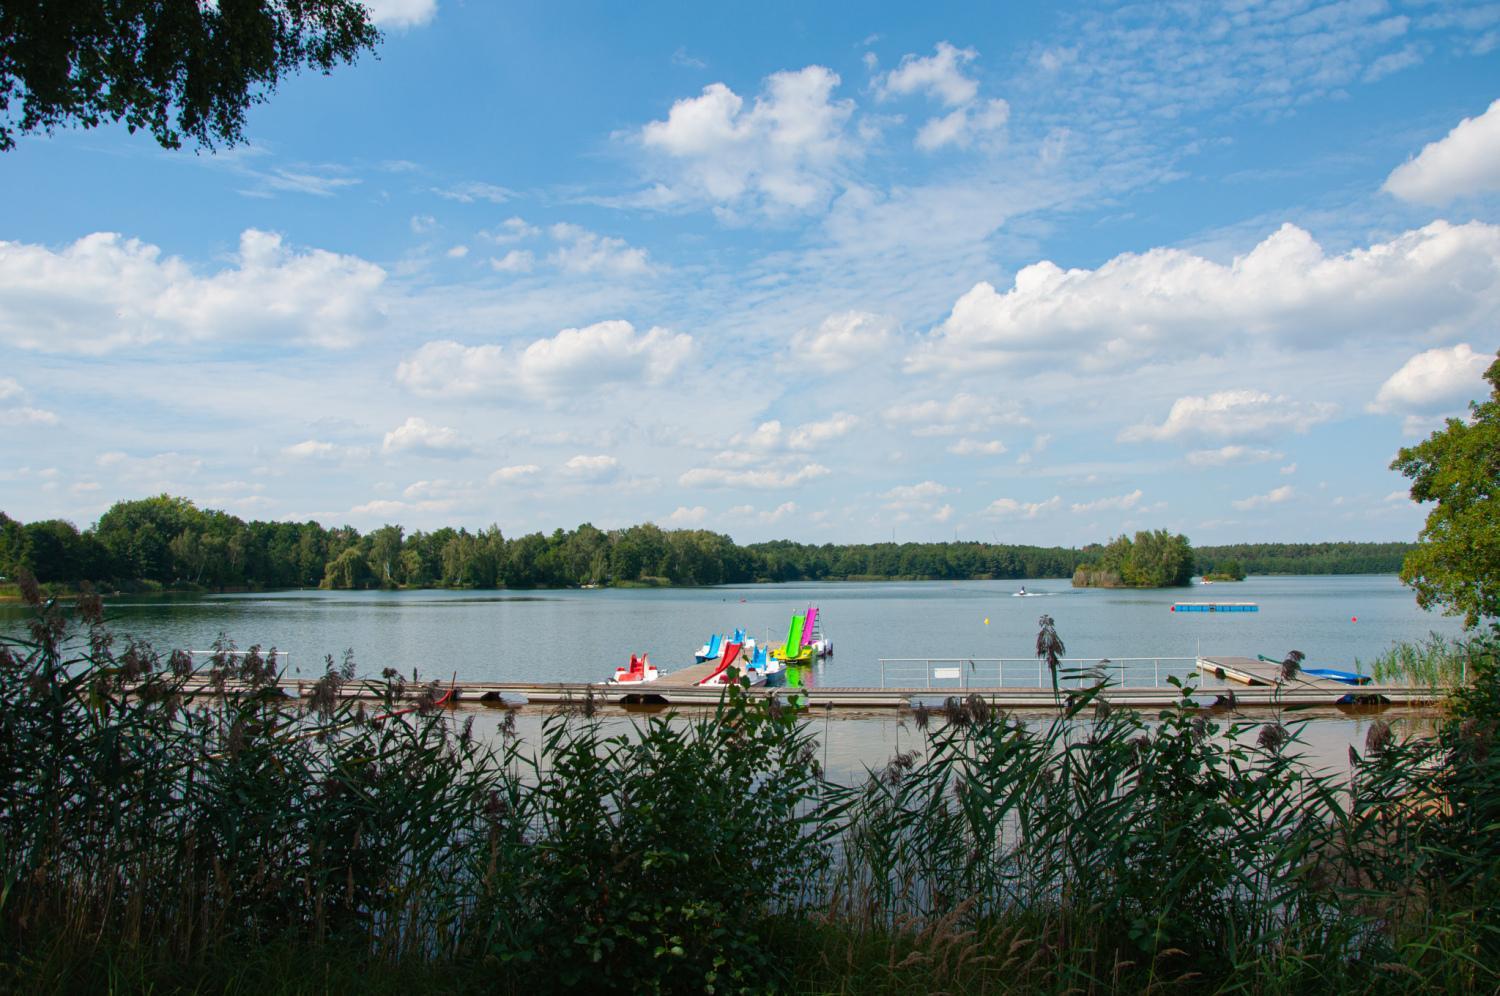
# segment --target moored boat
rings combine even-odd
[[[655,665],[651,664],[647,654],[642,654],[638,657],[633,653],[629,665],[617,667],[613,678],[609,679],[612,684],[628,684],[648,682],[658,680],[659,672]]]

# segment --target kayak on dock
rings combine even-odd
[[[1308,667],[1304,666],[1299,669],[1301,674],[1317,677],[1346,684],[1357,685],[1369,684],[1372,680],[1371,676],[1338,669],[1317,667]],[[1257,655],[1259,660],[1267,663],[1280,664],[1280,661],[1265,655]]]
[[[630,665],[617,667],[610,683],[617,684],[630,684],[656,681],[660,675],[656,666],[652,665],[647,654],[642,654],[638,657],[632,653]]]

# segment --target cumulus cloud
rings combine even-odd
[[[997,456],[1006,452],[1007,448],[1004,443],[998,440],[979,440],[964,438],[948,446],[947,451],[955,455],[964,456]]]
[[[949,494],[954,493],[957,489],[946,486],[932,480],[928,480],[914,485],[897,486],[884,493],[882,497],[895,502],[905,503],[916,502],[929,502],[934,499]]]
[[[983,281],[960,297],[946,320],[906,358],[907,370],[971,372],[977,369],[1071,362],[1086,370],[1112,370],[1165,354],[1216,355],[1265,347],[1329,348],[1348,340],[1397,339],[1491,330],[1500,319],[1500,226],[1474,222],[1459,226],[1440,221],[1369,247],[1330,257],[1305,230],[1286,224],[1246,254],[1225,265],[1184,250],[1161,248],[1119,255],[1096,269],[1063,269],[1048,260],[1022,268],[1004,293]]]
[[[204,276],[177,257],[164,256],[158,247],[112,233],[94,233],[56,251],[41,246],[0,241],[0,341],[38,351],[95,354],[162,341],[183,343],[210,340],[281,340],[324,347],[346,347],[384,320],[378,295],[386,272],[359,258],[318,250],[296,251],[286,246],[280,235],[251,229],[243,233],[232,265]]]
[[[949,109],[947,113],[928,119],[918,130],[915,143],[919,149],[930,152],[947,146],[968,147],[976,137],[1002,130],[1009,120],[1010,107],[1004,99],[978,100],[979,83],[964,72],[964,67],[975,59],[978,53],[972,48],[959,49],[945,41],[938,43],[933,56],[921,57],[909,54],[903,57],[898,67],[875,79],[875,93],[880,100],[888,100],[894,97],[921,94]]]
[[[1294,497],[1294,488],[1290,485],[1283,485],[1264,494],[1256,495],[1233,501],[1232,504],[1235,509],[1244,511],[1285,502]]]
[[[690,507],[680,506],[667,516],[665,521],[669,524],[676,526],[696,526],[701,524],[707,519],[708,509],[702,505]]]
[[[494,229],[486,230],[479,233],[480,237],[500,245],[512,243],[539,236],[541,232],[539,228],[528,223],[518,215],[507,219]]]
[[[652,199],[661,204],[701,200],[730,207],[746,206],[773,213],[806,211],[826,205],[842,167],[861,150],[845,129],[853,111],[853,101],[832,99],[841,77],[823,66],[809,66],[802,70],[779,72],[766,79],[763,91],[747,110],[744,99],[723,83],[707,85],[699,96],[675,101],[665,121],[652,121],[643,127],[639,138],[646,149],[659,155],[669,169],[667,181],[658,187]]]
[[[468,452],[469,447],[452,428],[432,425],[422,418],[413,416],[408,418],[403,424],[385,434],[382,449],[389,454],[408,452],[437,456],[457,456]]]
[[[548,262],[570,273],[582,274],[601,273],[619,276],[648,273],[651,269],[646,250],[629,246],[623,239],[603,236],[573,224],[559,223],[550,227],[549,234],[560,246],[548,255]],[[517,255],[513,251],[506,258]]]
[[[977,57],[977,51],[971,48],[959,49],[945,40],[936,44],[934,56],[922,57],[908,54],[903,57],[898,67],[876,80],[876,92],[881,99],[921,93],[949,107],[956,107],[972,101],[978,94],[978,83],[964,73],[962,68]]]
[[[0,377],[0,401],[7,401],[24,397],[25,392],[18,381],[9,377]]]
[[[502,257],[492,257],[490,261],[491,267],[498,272],[519,273],[531,272],[535,263],[535,256],[532,251],[515,249],[509,251]]]
[[[767,420],[748,433],[737,434],[731,438],[729,445],[763,453],[786,450],[799,451],[811,451],[826,443],[846,435],[860,424],[860,418],[840,411],[823,420],[808,422],[787,431],[779,420]],[[716,463],[747,463],[754,458],[749,454],[726,449],[715,458]]]
[[[1485,394],[1483,374],[1495,357],[1477,353],[1465,342],[1449,348],[1436,348],[1414,355],[1383,383],[1368,410],[1379,413],[1428,414],[1453,410]]]
[[[891,426],[905,429],[915,436],[944,436],[999,425],[1025,425],[1030,421],[1019,413],[1019,406],[1013,402],[1004,402],[961,392],[944,399],[936,399],[892,405],[883,412],[883,419]]]
[[[831,470],[819,464],[810,463],[794,470],[763,469],[753,470],[737,470],[719,467],[693,468],[680,475],[678,483],[685,487],[772,489],[796,487],[829,474]]]
[[[1204,467],[1249,464],[1281,459],[1284,455],[1267,449],[1260,449],[1234,444],[1214,449],[1195,450],[1186,455],[1187,462],[1193,466]]]
[[[525,464],[521,465],[513,465],[499,468],[490,474],[487,482],[492,485],[501,485],[512,484],[533,478],[540,473],[541,468],[534,464]]]
[[[426,343],[398,365],[397,379],[417,394],[450,396],[501,395],[516,390],[538,397],[560,396],[610,383],[658,384],[670,379],[694,352],[694,338],[655,327],[642,335],[628,321],[610,320],[585,327],[564,329],[552,338],[536,340],[517,352],[499,344],[467,346],[446,339]]]
[[[1464,119],[1443,138],[1427,145],[1417,156],[1394,170],[1382,188],[1400,199],[1430,205],[1442,205],[1460,197],[1500,190],[1500,98],[1478,117]]]
[[[801,336],[794,345],[794,355],[799,363],[804,363],[824,372],[844,372],[876,358],[896,343],[896,322],[892,319],[862,311],[849,311],[828,315],[815,330]]]
[[[1107,510],[1129,510],[1137,507],[1143,496],[1142,490],[1137,489],[1127,494],[1101,498],[1082,503],[1072,503],[1071,510],[1075,513],[1081,514]]]
[[[368,455],[368,450],[362,447],[351,447],[314,439],[309,439],[283,448],[281,454],[295,460],[330,462]]]
[[[996,517],[1020,517],[1032,519],[1061,507],[1062,501],[1060,496],[1055,495],[1051,498],[1037,502],[1023,502],[1007,497],[996,499],[984,510],[984,515]]]
[[[1332,417],[1338,407],[1330,403],[1304,402],[1250,390],[1228,390],[1204,396],[1188,396],[1177,398],[1162,425],[1142,424],[1123,429],[1116,437],[1121,441],[1168,440],[1185,436],[1232,438],[1252,438],[1289,430],[1301,432]]]
[[[618,474],[620,467],[619,462],[615,457],[602,454],[595,455],[579,454],[569,459],[563,466],[564,474],[575,479],[599,482],[611,479]]]

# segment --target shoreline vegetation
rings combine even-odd
[[[113,640],[97,597],[85,593],[69,614],[28,583],[29,638],[0,640],[0,761],[9,776],[0,785],[0,987],[13,991],[441,992],[642,991],[868,992],[1205,991],[1372,993],[1492,991],[1500,974],[1500,667],[1493,635],[1467,643],[1468,680],[1454,689],[1433,734],[1403,734],[1378,720],[1344,772],[1317,773],[1297,759],[1300,726],[1290,714],[1259,720],[1197,707],[1187,686],[1178,704],[1153,716],[1103,704],[1094,688],[1062,696],[1063,714],[1047,724],[1021,724],[975,695],[908,717],[922,743],[851,785],[828,781],[819,767],[818,725],[731,688],[711,716],[642,719],[623,737],[607,733],[584,701],[547,717],[538,743],[521,743],[505,722],[490,742],[437,706],[442,689],[382,676],[386,699],[374,712],[326,693],[298,703],[271,694],[274,656],[229,648],[199,669],[184,655]],[[353,660],[328,661],[320,690],[359,679]],[[247,682],[248,691],[190,695],[187,681]],[[1295,678],[1299,655],[1290,652],[1282,675]]]
[[[164,496],[116,503],[92,526],[81,531],[64,519],[21,523],[0,512],[0,577],[15,578],[25,569],[58,594],[76,592],[85,580],[108,593],[163,593],[250,591],[283,589],[661,587],[801,581],[977,580],[1054,578],[1104,586],[1148,587],[1186,584],[1193,574],[1222,572],[1229,566],[1256,574],[1396,574],[1414,543],[1239,544],[1190,548],[1186,538],[1157,531],[1077,548],[982,542],[807,544],[783,540],[739,546],[728,536],[703,530],[664,530],[650,523],[605,531],[586,523],[574,529],[506,537],[498,526],[408,532],[393,524],[362,534],[348,526],[327,528],[317,523],[247,521],[219,510],[199,509],[188,498]],[[13,583],[0,586],[0,600],[20,598]]]

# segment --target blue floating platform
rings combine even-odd
[[[1172,612],[1195,612],[1218,613],[1259,612],[1258,604],[1251,602],[1179,602],[1172,606]]]

